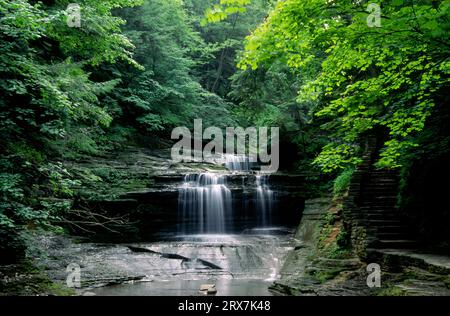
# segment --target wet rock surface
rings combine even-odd
[[[116,245],[87,243],[76,243],[73,239],[52,235],[41,236],[36,240],[41,256],[36,255],[35,260],[39,266],[44,268],[51,279],[61,284],[65,284],[68,274],[66,267],[71,264],[79,265],[81,269],[81,289],[77,290],[80,295],[92,293],[100,295],[168,295],[177,294],[198,295],[198,284],[212,283],[217,285],[218,295],[269,295],[267,288],[278,276],[283,260],[289,250],[293,249],[290,235],[243,235],[238,236],[228,235],[217,236],[205,235],[178,237],[172,241],[134,244],[120,244]],[[257,286],[250,290],[247,281]]]

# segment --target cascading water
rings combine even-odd
[[[182,229],[182,234],[193,233],[221,234],[227,231],[225,223],[225,216],[230,214],[232,210],[231,201],[231,192],[227,187],[225,183],[225,176],[211,173],[204,173],[200,174],[191,174],[185,176],[184,183],[180,190],[179,197],[179,209],[181,212],[183,222]]]
[[[234,222],[233,214],[232,195],[231,191],[226,184],[227,175],[212,173],[202,173],[185,175],[184,182],[179,191],[179,214],[181,223],[179,233],[184,235],[201,234],[222,234],[234,231],[236,227],[228,226],[225,224]],[[249,199],[250,203],[246,204],[245,208],[249,210],[255,209],[255,217],[254,221],[259,228],[266,228],[272,225],[272,215],[275,203],[274,192],[269,188],[269,175],[256,175],[255,188],[255,194]],[[243,174],[243,187],[245,187],[245,179],[251,178],[253,174],[251,171],[249,157],[241,155],[225,155],[223,161],[225,165],[233,174],[238,172]]]
[[[268,175],[256,175],[256,187],[257,185],[256,200],[258,215],[260,216],[259,223],[262,227],[266,227],[271,224],[271,220],[274,203],[274,192],[270,188],[268,182]]]
[[[224,156],[225,164],[225,166],[228,170],[233,171],[247,172],[250,171],[250,161],[248,156],[242,155],[230,155],[228,154]]]

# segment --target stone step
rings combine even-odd
[[[373,258],[371,260],[382,262],[390,262],[390,264],[395,264],[410,269],[416,267],[424,270],[430,273],[443,275],[448,277],[450,274],[450,256],[446,255],[430,254],[414,251],[410,248],[402,249],[395,249],[391,248],[383,249],[372,249],[368,248],[367,251],[368,255]],[[417,271],[413,274],[417,275]],[[427,279],[429,279],[428,275]]]
[[[371,192],[379,194],[378,196],[388,195],[392,195],[397,190],[397,186],[388,187],[386,186],[372,185],[368,185],[364,187],[362,191],[364,193],[369,193]]]
[[[408,240],[408,239],[410,236],[411,235],[405,232],[380,232],[376,231],[375,234],[380,240]]]
[[[399,216],[401,215],[401,214],[398,209],[392,207],[384,206],[372,206],[374,207],[370,207],[360,208],[360,211],[365,213],[368,214],[395,214]]]
[[[382,176],[375,176],[372,175],[364,177],[362,179],[366,184],[369,183],[377,183],[381,184],[388,183],[399,183],[399,180],[388,177]]]
[[[363,188],[364,189],[370,188],[371,189],[395,189],[397,188],[399,184],[397,183],[380,183],[380,181],[376,180],[374,181],[372,181],[365,184]]]
[[[383,174],[391,176],[398,176],[398,172],[394,170],[373,170],[372,169],[371,174]]]
[[[391,207],[385,207],[381,206],[377,205],[379,206],[367,207],[361,207],[360,209],[361,211],[366,213],[369,214],[369,213],[374,214],[380,213],[385,214],[389,213],[392,214],[396,214],[401,215],[399,211],[395,208]]]
[[[401,246],[409,248],[416,243],[410,240],[408,232],[408,227],[402,220],[402,215],[396,206],[398,198],[397,194],[399,186],[399,179],[398,172],[393,170],[373,170],[372,161],[374,156],[368,155],[366,163],[370,163],[368,169],[366,165],[359,169],[362,173],[356,173],[358,179],[354,183],[355,190],[350,190],[350,194],[355,195],[355,202],[360,207],[355,209],[361,214],[355,212],[351,214],[363,225],[367,228],[367,236],[368,240],[372,240],[373,244],[383,247],[396,247]]]
[[[384,185],[387,184],[397,184],[399,183],[398,180],[389,178],[381,177],[371,177],[368,181],[369,183],[374,184]]]
[[[381,186],[379,187],[386,186],[396,186],[400,183],[397,181],[389,181],[385,179],[379,179],[373,178],[369,180],[368,180],[363,183],[365,187],[366,186]]]
[[[369,207],[371,208],[379,206],[380,207],[384,209],[384,208],[397,209],[396,207],[396,203],[393,202],[388,200],[385,201],[381,200],[371,200],[373,201],[367,200],[369,201],[364,201],[363,205],[360,206],[363,207]]]
[[[395,239],[386,240],[382,240],[381,238],[376,244],[376,248],[395,249],[409,249],[414,248],[417,246],[417,242],[413,240],[405,239],[393,240]]]
[[[365,196],[362,196],[362,201],[360,202],[360,206],[362,207],[367,206],[378,205],[382,205],[384,206],[389,205],[393,207],[396,207],[396,202],[395,202],[391,200],[376,199],[376,197],[371,197],[369,198]]]
[[[367,200],[363,202],[360,207],[364,209],[374,208],[376,207],[380,207],[383,209],[388,209],[386,208],[392,209],[396,209],[396,204],[393,203],[388,201],[373,201]]]
[[[372,204],[374,205],[364,205],[359,208],[359,210],[368,213],[388,213],[397,214],[401,215],[401,212],[395,206],[389,205],[378,205]]]
[[[365,213],[366,214],[393,214],[399,216],[403,215],[399,212],[399,210],[398,209],[388,206],[373,206],[375,207],[370,207],[362,209],[360,209],[360,211]]]
[[[370,176],[382,176],[384,177],[393,179],[398,178],[398,177],[397,173],[389,173],[385,172],[375,171],[372,170],[370,173]]]
[[[388,201],[391,203],[395,204],[397,201],[397,197],[395,196],[390,196],[384,192],[383,193],[385,194],[379,194],[379,192],[362,192],[361,196],[365,198],[366,199],[370,199],[373,201]]]
[[[371,226],[377,227],[390,226],[404,226],[401,220],[397,217],[383,217],[385,218],[371,216],[367,218],[367,223]]]
[[[362,196],[371,197],[378,197],[391,196],[393,191],[395,192],[398,189],[394,188],[389,189],[371,188],[373,189],[368,188],[370,189],[365,189],[362,191],[358,191],[361,193],[358,195]]]
[[[391,225],[389,226],[374,226],[373,228],[375,229],[378,234],[383,233],[404,233],[408,232],[409,228],[407,226],[397,225]]]
[[[386,192],[383,194],[379,194],[375,192],[362,192],[362,194],[360,196],[365,200],[362,202],[372,203],[376,202],[380,202],[384,203],[388,202],[394,205],[397,203],[397,199],[393,197],[388,197],[390,196],[385,195]]]
[[[365,179],[365,184],[369,184],[386,185],[397,184],[400,182],[396,179],[394,179],[382,177],[371,176],[371,177],[364,179],[363,178],[363,182]]]
[[[362,195],[361,197],[362,199],[361,204],[364,204],[360,206],[379,204],[384,205],[389,205],[396,206],[397,203],[394,200],[390,199],[382,200],[384,199],[379,198],[376,196],[372,196]]]
[[[369,220],[368,223],[371,226],[390,226],[401,225],[402,222],[399,220],[393,220],[395,219],[389,220],[384,219],[382,220]]]
[[[373,180],[381,180],[386,181],[399,182],[399,179],[397,178],[392,177],[388,175],[376,174],[377,175],[372,174],[366,179]]]
[[[385,201],[388,200],[393,202],[396,203],[398,199],[397,196],[393,195],[387,195],[383,196],[378,196],[374,198],[377,200],[381,200]]]
[[[369,177],[367,178],[372,179],[380,179],[394,181],[399,181],[399,178],[388,174],[380,174],[382,173],[375,174],[371,172]]]
[[[366,227],[371,229],[374,230],[384,227],[389,226],[403,226],[402,222],[399,220],[395,219],[375,220],[371,220],[373,219],[368,220],[364,218],[360,218],[361,221],[363,221]]]
[[[374,195],[376,194],[376,197],[381,197],[379,198],[386,197],[393,198],[397,198],[396,192],[397,190],[397,186],[389,188],[376,186],[376,187],[369,188],[365,188],[360,192],[369,195],[371,194]]]
[[[380,213],[372,214],[370,213],[366,215],[366,219],[367,218],[369,222],[374,221],[379,221],[388,220],[397,221],[398,223],[402,223],[402,221],[400,217],[395,214],[388,214],[390,213],[384,214]]]
[[[381,197],[376,195],[370,194],[371,195],[362,194],[361,197],[362,199],[361,204],[364,204],[361,206],[370,205],[377,205],[375,204],[384,205],[389,205],[396,206],[396,200],[395,200],[391,198],[379,198]]]
[[[393,208],[385,207],[387,208],[375,207],[361,210],[363,212],[367,214],[393,214],[399,216],[401,216],[400,212]]]

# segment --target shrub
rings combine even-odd
[[[334,195],[337,196],[343,194],[348,188],[350,184],[354,171],[354,169],[348,169],[343,172],[335,179],[334,184]]]

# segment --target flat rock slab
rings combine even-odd
[[[393,256],[399,258],[402,263],[410,263],[412,266],[416,263],[422,266],[425,266],[426,269],[435,272],[445,274],[450,274],[450,256],[431,254],[417,252],[413,250],[403,249],[377,249],[372,252],[387,256]]]
[[[258,295],[267,293],[267,287],[276,279],[284,257],[293,249],[291,236],[248,235],[198,236],[191,240],[187,235],[178,241],[153,242],[134,244],[106,244],[78,243],[70,238],[49,234],[35,237],[36,253],[33,257],[36,264],[44,269],[52,281],[64,284],[68,276],[67,265],[74,264],[80,267],[81,295],[87,291],[99,294],[114,295],[114,293],[132,295],[138,293],[171,294],[191,295],[198,294],[202,284],[206,289],[206,294],[233,295],[244,293],[248,290]],[[192,281],[188,291],[179,291],[178,287],[184,281]],[[247,289],[250,285],[253,280],[260,286],[265,285],[266,289]],[[97,288],[117,284],[121,286],[114,286],[117,290],[97,290]]]
[[[405,295],[412,296],[446,296],[450,295],[450,290],[447,289],[444,283],[440,282],[410,279],[406,280],[401,284],[395,286],[402,291]]]

